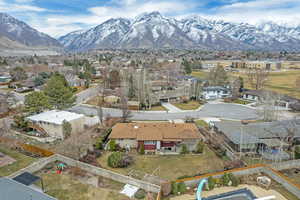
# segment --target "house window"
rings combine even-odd
[[[144,141],[144,145],[155,145],[156,143],[156,141]]]

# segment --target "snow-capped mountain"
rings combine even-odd
[[[121,18],[116,19],[112,19],[108,20],[101,24],[91,29],[90,29],[83,33],[74,32],[69,34],[65,36],[60,37],[59,40],[68,50],[75,51],[83,51],[91,49],[100,48],[116,48],[120,40],[123,39],[125,34],[129,31],[131,22],[130,20]]]
[[[144,13],[132,20],[122,18],[120,19],[111,19],[83,33],[71,33],[58,39],[69,51],[81,51],[98,48],[194,48],[218,50],[246,50],[250,49],[263,50],[288,50],[292,51],[300,48],[300,26],[293,28],[280,25],[270,22],[266,22],[255,26],[245,23],[234,23],[217,20],[211,20],[203,18],[199,16],[192,16],[179,20],[163,16],[158,12]]]
[[[182,48],[191,47],[195,45],[195,43],[189,39],[185,33],[178,27],[174,21],[168,18],[163,17],[160,13],[156,12],[148,13],[139,16],[135,19],[131,25],[129,30],[120,41],[119,46],[125,48],[160,48],[165,47]]]
[[[9,39],[6,41],[10,40],[19,43],[28,47],[60,47],[61,45],[57,40],[49,36],[34,29],[28,25],[23,22],[16,19],[11,16],[4,13],[0,13],[0,36]]]

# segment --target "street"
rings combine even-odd
[[[229,104],[222,103],[218,104],[205,104],[201,110],[197,111],[192,111],[172,113],[168,113],[164,111],[133,111],[131,120],[165,120],[184,119],[187,117],[199,118],[210,117],[225,119],[242,120],[248,120],[257,119],[258,117],[255,109],[248,108],[244,106],[233,104]],[[68,109],[71,111],[87,115],[97,115],[97,109],[91,106],[83,105],[78,105]],[[112,117],[121,117],[121,110],[108,108],[103,108],[104,116],[110,115]]]

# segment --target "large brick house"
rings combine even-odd
[[[162,123],[119,123],[114,126],[111,133],[109,137],[110,140],[114,139],[119,146],[123,148],[130,149],[139,149],[143,144],[146,152],[157,152],[155,153],[163,152],[180,152],[182,144],[186,144],[189,151],[194,151],[198,142],[203,138],[195,124],[189,123],[169,123],[166,122]]]

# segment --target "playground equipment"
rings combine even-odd
[[[56,173],[58,174],[62,174],[60,173],[65,169],[66,165],[64,163],[60,163],[56,166],[57,168]]]
[[[200,180],[197,190],[196,195],[196,199],[198,200],[202,200],[201,195],[202,190],[205,184],[208,182],[207,179],[204,179]]]

